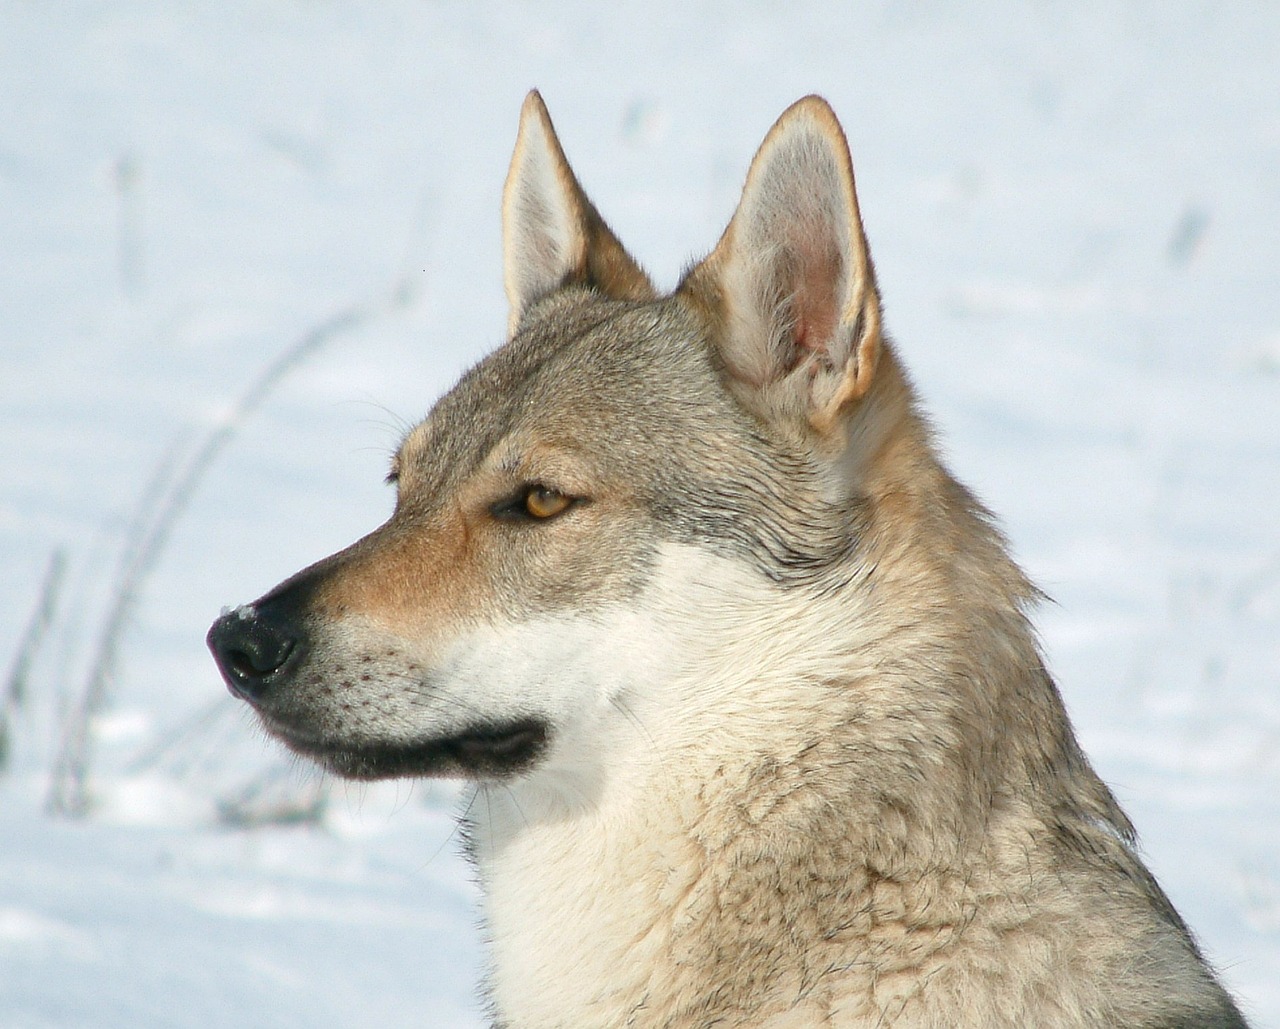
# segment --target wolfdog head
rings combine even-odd
[[[880,683],[911,680],[906,654],[934,664],[967,586],[954,586],[969,565],[994,616],[1014,623],[1029,591],[973,500],[934,463],[906,381],[881,330],[881,305],[860,219],[847,143],[831,109],[815,96],[797,102],[775,124],[752,163],[740,205],[715,249],[663,297],[602,220],[572,173],[538,94],[526,102],[503,202],[509,340],[469,372],[402,441],[388,476],[398,489],[395,511],[381,528],[214,623],[208,639],[227,683],[287,745],[347,777],[460,776],[483,780],[557,771],[583,793],[633,737],[661,752],[747,747],[789,690],[801,689],[818,720],[834,689],[876,669]],[[900,708],[925,721],[913,697],[886,689],[879,709],[869,689],[858,700],[888,719]],[[949,695],[926,706],[942,723],[963,699]],[[1033,653],[989,659],[1038,664]]]

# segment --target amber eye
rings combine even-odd
[[[573,502],[572,498],[556,491],[540,486],[533,486],[528,489],[524,496],[524,509],[529,516],[536,519],[546,519],[554,517],[564,512]]]

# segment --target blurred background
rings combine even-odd
[[[1055,600],[1038,613],[1046,650],[1086,748],[1139,827],[1147,858],[1258,1025],[1280,1026],[1280,95],[1280,6],[1202,2],[944,3],[940,0],[567,3],[233,0],[221,3],[0,1],[0,843],[0,1024],[13,1027],[480,1026],[483,959],[476,895],[453,831],[456,790],[444,784],[347,786],[286,760],[223,688],[202,641],[211,619],[379,524],[393,501],[382,479],[397,441],[459,373],[504,338],[498,203],[524,92],[540,87],[580,178],[615,230],[664,286],[712,246],[732,211],[751,155],[775,117],[801,94],[824,93],[845,123],[891,331],[936,420],[954,470],[1000,515],[1019,560]]]

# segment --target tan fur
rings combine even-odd
[[[287,744],[348,776],[465,775],[476,783],[466,822],[494,955],[488,988],[497,1025],[511,1027],[810,1027],[1243,1026],[1243,1022],[1133,847],[1132,827],[1079,749],[1025,613],[1039,595],[1012,561],[986,510],[941,465],[896,350],[886,337],[843,132],[826,102],[807,97],[780,117],[753,161],[740,206],[718,244],[669,297],[659,297],[583,194],[538,96],[527,99],[503,203],[511,340],[468,374],[400,447],[396,514],[364,540],[215,623],[209,638],[230,685]],[[520,497],[535,487],[568,499],[543,520],[523,510]]]

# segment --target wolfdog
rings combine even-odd
[[[883,320],[844,133],[825,100],[803,98],[779,118],[752,161],[738,208],[712,252],[662,296],[582,192],[536,91],[526,99],[502,205],[509,339],[468,373],[403,440],[389,470],[398,495],[391,519],[365,537],[214,623],[208,639],[227,684],[288,747],[346,778],[464,777],[476,792],[463,817],[493,949],[487,996],[496,1027],[1226,1027],[1246,1024],[1133,846],[1133,828],[1080,750],[1026,614],[1039,594],[1012,561],[988,511],[944,468]]]

